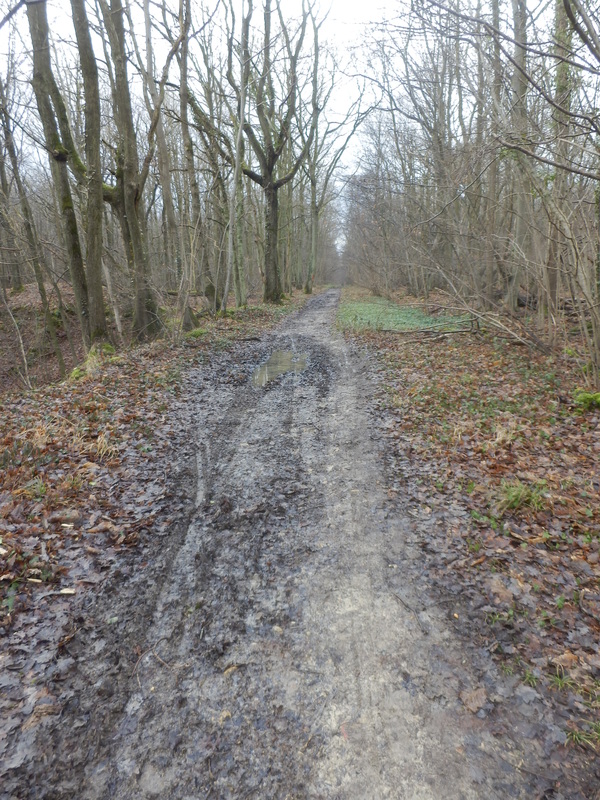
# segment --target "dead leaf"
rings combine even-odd
[[[29,717],[22,726],[22,730],[25,731],[33,727],[38,724],[44,716],[60,714],[62,707],[57,703],[41,703],[36,706]]]
[[[562,654],[551,659],[552,663],[558,666],[562,667],[566,669],[571,669],[577,666],[579,662],[578,658],[573,652],[567,651]]]
[[[97,533],[113,531],[117,530],[116,526],[111,522],[106,520],[102,520],[102,521],[93,527],[88,529],[88,533]]]
[[[493,597],[494,601],[499,604],[508,606],[512,605],[514,598],[514,594],[505,584],[503,578],[499,575],[494,575],[487,581],[488,590]]]
[[[473,713],[477,713],[485,704],[487,700],[485,689],[481,687],[479,688],[470,690],[466,690],[460,693],[460,698],[467,709]]]

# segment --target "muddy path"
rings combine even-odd
[[[447,608],[423,586],[421,537],[429,535],[406,512],[401,496],[390,500],[384,466],[386,446],[372,409],[374,377],[370,364],[344,342],[333,326],[337,291],[317,296],[266,340],[242,344],[233,353],[217,356],[190,377],[192,398],[185,417],[186,442],[170,469],[179,494],[188,498],[188,518],[165,536],[148,543],[78,613],[71,636],[55,661],[52,688],[63,706],[60,716],[47,717],[14,739],[13,764],[0,795],[11,798],[79,798],[91,800],[242,798],[412,799],[575,798],[548,759],[561,738],[538,693],[497,673],[488,655],[455,634]],[[290,351],[305,369],[284,373],[260,387],[252,382],[253,371],[276,350]]]

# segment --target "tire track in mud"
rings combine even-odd
[[[545,797],[558,799],[539,744],[523,735],[528,719],[500,702],[509,692],[490,698],[489,711],[479,717],[464,710],[458,698],[462,689],[477,686],[479,674],[448,627],[444,615],[417,586],[418,563],[409,517],[387,500],[381,454],[369,409],[373,380],[366,360],[351,350],[333,327],[338,291],[317,296],[266,340],[239,348],[234,357],[220,356],[192,377],[195,397],[190,425],[197,461],[196,503],[189,526],[178,535],[146,579],[122,583],[117,602],[126,622],[110,642],[90,634],[70,689],[87,695],[86,703],[65,713],[59,725],[39,731],[38,751],[28,763],[28,789],[6,795],[13,798],[77,798],[96,800],[162,797],[177,800],[260,798],[462,800]],[[306,372],[286,374],[261,388],[251,385],[252,370],[277,348],[307,354]],[[127,658],[134,643],[140,656]]]

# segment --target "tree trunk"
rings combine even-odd
[[[265,302],[279,302],[282,297],[282,292],[278,260],[278,189],[272,182],[264,186],[265,206],[265,245],[263,298]]]
[[[21,289],[23,285],[18,250],[14,232],[12,226],[9,202],[10,190],[7,176],[4,149],[0,153],[0,185],[2,193],[0,200],[0,221],[4,234],[2,245],[6,253],[3,261],[8,267],[7,274],[3,275],[4,285],[10,285],[14,292]]]
[[[487,226],[486,267],[486,306],[490,308],[494,307],[497,268],[496,263],[497,257],[495,243],[497,220],[498,186],[498,161],[496,157],[490,167],[489,182],[487,202]],[[501,103],[502,76],[500,43],[498,36],[494,36],[492,45],[493,49],[493,74],[491,119],[493,132],[499,130],[499,123]],[[500,17],[499,0],[492,0],[492,23],[495,30],[500,30]]]
[[[247,275],[246,243],[244,220],[244,194],[243,183],[240,181],[237,194],[237,209],[235,223],[236,228],[235,237],[234,288],[235,292],[236,304],[238,308],[246,305],[247,299],[246,274]]]
[[[196,271],[194,266],[199,262],[198,254],[201,249],[201,204],[199,187],[195,164],[194,149],[189,123],[189,105],[190,101],[188,83],[189,32],[191,24],[190,0],[184,0],[181,10],[183,34],[179,64],[180,70],[179,112],[186,173],[191,201],[190,218],[182,221],[181,249],[180,251],[183,264],[179,293],[179,308],[182,319],[185,314]]]
[[[133,270],[134,305],[133,334],[137,340],[143,340],[152,336],[160,327],[156,305],[151,290],[144,232],[143,189],[140,179],[139,160],[127,70],[127,58],[123,20],[124,11],[120,0],[111,0],[110,9],[105,0],[99,0],[109,40],[114,67],[115,118],[119,134],[120,142],[118,150],[117,181],[119,187],[117,209],[121,217],[121,229],[128,232],[126,243]]]
[[[235,270],[236,301],[241,294],[240,267],[239,255],[236,251],[237,223],[237,215],[239,204],[240,190],[240,183],[242,175],[242,161],[244,152],[243,137],[243,132],[245,120],[246,98],[250,66],[248,47],[249,30],[252,13],[252,0],[249,0],[248,14],[242,19],[240,81],[238,99],[238,118],[234,123],[237,127],[235,140],[234,169],[229,200],[228,245],[227,274],[223,299],[223,310],[226,311],[231,279]],[[228,50],[229,70],[233,69],[232,58],[234,49],[230,41]],[[231,38],[234,33],[232,29]]]
[[[562,0],[556,0],[555,13],[555,51],[558,61],[556,68],[555,89],[555,97],[556,107],[554,112],[557,162],[567,164],[569,155],[569,114],[571,106],[572,78],[571,67],[566,61],[571,53],[572,37],[572,28],[568,20]],[[548,257],[546,267],[546,279],[547,301],[549,316],[553,317],[557,311],[559,279],[566,250],[564,227],[560,218],[550,224]],[[568,213],[567,204],[568,175],[564,169],[556,169],[552,190],[554,204],[561,212]]]
[[[61,141],[51,98],[52,93],[56,94],[56,86],[50,63],[50,50],[45,2],[27,4],[27,12],[33,48],[33,56],[34,70],[32,84],[44,132],[46,145],[60,210],[63,234],[78,315],[85,345],[89,347],[90,340],[88,290],[79,238],[78,227],[69,180],[67,165],[68,152]]]
[[[162,192],[164,219],[164,230],[166,243],[165,250],[165,266],[169,273],[176,269],[180,257],[178,245],[178,228],[173,199],[171,180],[171,164],[163,122],[162,113],[158,117],[154,134],[156,139],[157,149],[157,162]],[[159,108],[161,101],[154,76],[155,72],[151,31],[152,33],[150,6],[149,0],[143,2],[146,38],[146,82],[148,91],[152,100],[153,108],[147,107],[151,116]]]
[[[526,0],[512,0],[515,48],[514,55],[514,67],[512,83],[514,135],[520,141],[526,141],[528,125],[527,116],[526,97],[528,84],[526,70],[527,26],[527,13]],[[516,312],[519,291],[523,269],[528,260],[528,229],[530,190],[524,169],[520,166],[520,162],[525,156],[517,154],[516,165],[520,167],[514,176],[516,197],[513,260],[513,270],[510,278],[506,300],[507,308],[512,312]]]
[[[90,341],[105,338],[107,333],[102,282],[102,241],[103,195],[102,174],[100,150],[101,136],[101,119],[98,71],[89,29],[84,0],[71,0],[71,5],[82,71],[85,102],[85,144],[87,167],[87,203],[86,226],[87,243],[86,252],[86,270],[89,306],[89,319]]]
[[[306,280],[304,286],[304,294],[312,294],[314,276],[316,273],[318,250],[319,216],[319,210],[317,202],[317,195],[316,178],[311,178],[311,206],[310,229],[311,236],[310,247],[310,257]]]

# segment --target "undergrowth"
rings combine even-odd
[[[428,314],[420,307],[402,306],[383,298],[375,297],[370,297],[363,299],[344,299],[339,308],[337,319],[338,325],[342,330],[359,331],[364,329],[398,331],[434,330],[447,331],[462,327],[468,322],[468,316],[455,316],[444,314]]]

